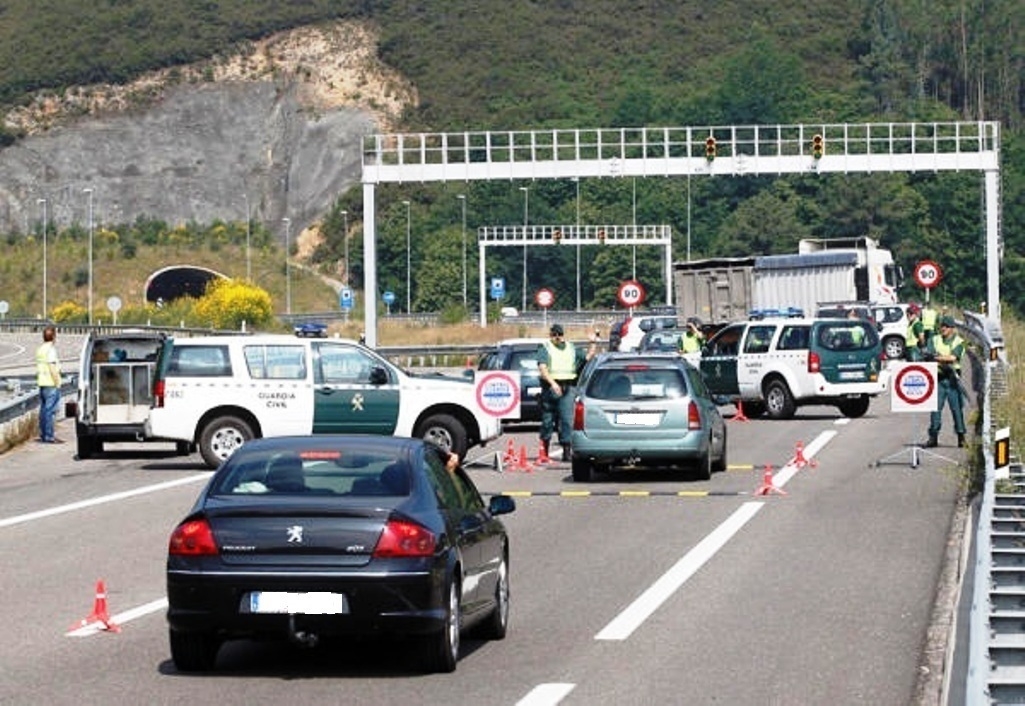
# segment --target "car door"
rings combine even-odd
[[[738,358],[740,341],[747,324],[734,324],[724,328],[709,341],[703,349],[700,361],[700,369],[710,393],[714,395],[735,395],[739,393],[738,382]]]
[[[314,379],[314,400],[313,433],[363,433],[389,435],[394,433],[399,413],[400,391],[397,378],[389,366],[365,349],[348,342],[312,342]]]

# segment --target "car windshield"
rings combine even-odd
[[[686,394],[686,386],[681,370],[676,367],[654,367],[646,365],[632,365],[631,366],[600,368],[594,371],[588,382],[585,395],[592,398],[614,401],[625,401],[645,399],[662,399],[677,398]]]
[[[376,452],[366,453],[335,448],[320,449],[314,446],[307,449],[295,449],[269,448],[252,451],[239,450],[228,460],[218,474],[210,491],[210,495],[264,495],[407,496],[410,491],[410,468],[407,460],[392,453]]]

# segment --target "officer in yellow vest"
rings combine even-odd
[[[683,354],[699,351],[704,342],[705,338],[699,327],[699,322],[696,318],[692,317],[687,320],[687,326],[685,331],[679,341],[679,351]]]
[[[937,333],[937,325],[939,317],[938,311],[927,303],[922,310],[921,315],[924,333],[927,343],[931,340],[934,334]]]
[[[565,339],[564,328],[559,324],[553,324],[550,328],[550,339],[538,348],[538,369],[542,387],[540,399],[542,414],[540,429],[540,440],[546,456],[549,452],[551,439],[557,428],[559,441],[563,452],[562,460],[567,463],[571,457],[571,439],[573,415],[574,390],[580,369],[596,352],[597,334],[591,338],[590,344],[586,352]]]
[[[922,358],[922,350],[926,345],[926,339],[924,331],[924,326],[921,320],[921,308],[916,304],[913,303],[908,305],[907,311],[908,323],[905,338],[905,353],[904,358],[908,361],[920,361]]]
[[[956,332],[953,319],[947,315],[939,318],[939,332],[931,337],[926,357],[938,363],[937,410],[931,413],[926,447],[936,447],[941,426],[943,406],[948,402],[950,406],[959,448],[965,445],[965,427],[963,406],[966,402],[963,386],[960,379],[961,363],[965,346],[963,339]]]

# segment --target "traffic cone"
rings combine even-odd
[[[772,468],[771,464],[766,464],[764,468],[763,480],[761,484],[754,494],[760,496],[768,495],[772,494],[787,495],[785,491],[775,486],[773,478]]]
[[[741,421],[745,422],[750,421],[748,417],[745,414],[743,410],[742,400],[738,399],[735,404],[736,404],[736,411],[730,421]]]
[[[817,461],[806,459],[804,455],[804,446],[802,441],[797,441],[795,448],[795,455],[788,464],[796,466],[798,468],[802,468],[806,466],[813,467],[817,467]]]
[[[106,591],[104,582],[101,578],[96,584],[94,605],[91,614],[70,628],[73,630],[95,623],[101,623],[104,630],[112,632],[121,632],[121,627],[111,621],[108,611]]]
[[[517,470],[529,473],[533,472],[533,467],[527,459],[526,447],[524,444],[520,449],[519,455],[517,460],[516,469]]]
[[[503,463],[515,463],[517,459],[516,452],[513,439],[511,437],[508,441],[506,450],[503,459]]]
[[[535,463],[540,464],[548,464],[553,463],[552,459],[549,457],[545,442],[541,441],[539,444],[539,447]]]

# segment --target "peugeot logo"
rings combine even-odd
[[[295,525],[286,529],[288,543],[303,543],[303,526]]]

